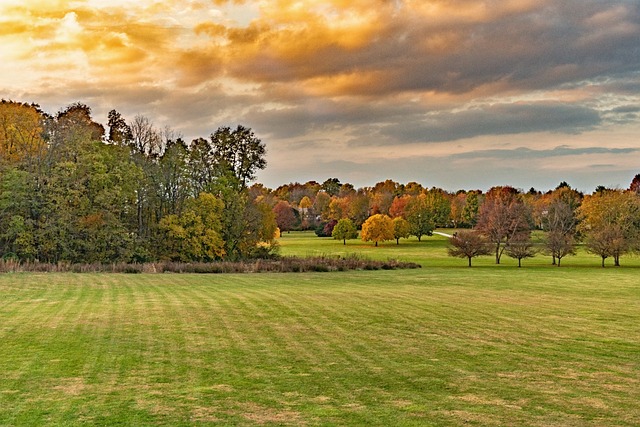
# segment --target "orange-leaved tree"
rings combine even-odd
[[[588,251],[601,256],[603,268],[605,259],[609,257],[613,257],[615,266],[620,266],[620,256],[636,248],[640,237],[640,196],[632,191],[625,191],[605,189],[584,198],[582,204],[578,210],[579,216],[582,220],[579,226],[579,230],[584,235]]]

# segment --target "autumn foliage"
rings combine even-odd
[[[128,121],[113,109],[108,115],[108,130],[93,118],[91,108],[78,102],[50,115],[36,105],[3,100],[0,104],[0,257],[37,262],[144,262],[162,260],[177,262],[199,262],[273,256],[277,248],[276,230],[316,230],[317,235],[345,241],[361,234],[362,240],[375,243],[414,236],[420,242],[437,228],[472,228],[474,235],[461,230],[452,242],[452,256],[478,257],[489,241],[497,264],[504,253],[521,261],[539,251],[549,256],[556,266],[575,251],[581,241],[590,252],[619,266],[622,255],[640,250],[640,173],[634,177],[627,191],[599,187],[593,194],[585,196],[562,181],[555,190],[544,193],[532,189],[526,192],[507,186],[492,187],[486,194],[479,190],[451,192],[413,182],[404,184],[387,179],[368,187],[357,188],[336,178],[281,185],[273,191],[261,184],[249,185],[266,165],[264,144],[247,127],[220,127],[208,136],[185,141],[169,128],[159,129],[147,118],[139,115]],[[530,239],[532,229],[541,231],[535,245]]]
[[[391,218],[386,215],[380,214],[375,214],[365,221],[362,227],[361,237],[364,242],[373,241],[376,247],[378,243],[394,239],[394,226]]]
[[[448,250],[448,254],[453,257],[463,258],[467,258],[469,267],[472,267],[472,258],[491,254],[489,243],[486,238],[476,231],[470,230],[462,230],[453,235],[449,240],[450,246]]]

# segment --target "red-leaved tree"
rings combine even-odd
[[[530,215],[529,210],[521,199],[518,191],[511,187],[505,186],[503,187],[494,187],[489,190],[479,211],[479,217],[476,229],[484,235],[494,245],[496,264],[499,264],[506,245],[517,236],[523,234],[527,234],[531,231],[529,221]]]

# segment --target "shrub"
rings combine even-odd
[[[305,258],[293,257],[283,257],[276,259],[264,259],[241,262],[230,262],[192,263],[168,261],[151,263],[76,264],[61,262],[56,264],[40,263],[36,261],[23,263],[13,260],[0,260],[0,272],[60,272],[93,273],[99,272],[133,274],[146,273],[150,274],[159,273],[189,273],[204,274],[237,273],[286,272],[321,272],[359,270],[388,270],[401,268],[406,269],[420,268],[420,264],[400,262],[395,260],[377,261],[362,258],[357,255],[349,255],[345,257],[322,256]]]

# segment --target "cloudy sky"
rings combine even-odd
[[[50,113],[78,100],[92,106],[96,120],[106,124],[107,111],[115,108],[130,120],[138,113],[147,116],[158,126],[169,125],[189,139],[210,134],[219,126],[241,124],[251,127],[268,147],[268,165],[258,179],[271,188],[284,183],[332,178],[367,187],[387,178],[449,189],[482,189],[507,184],[523,188],[552,189],[562,180],[588,193],[597,185],[627,187],[640,166],[640,2],[634,0],[249,0],[0,0],[0,98],[37,103]]]

